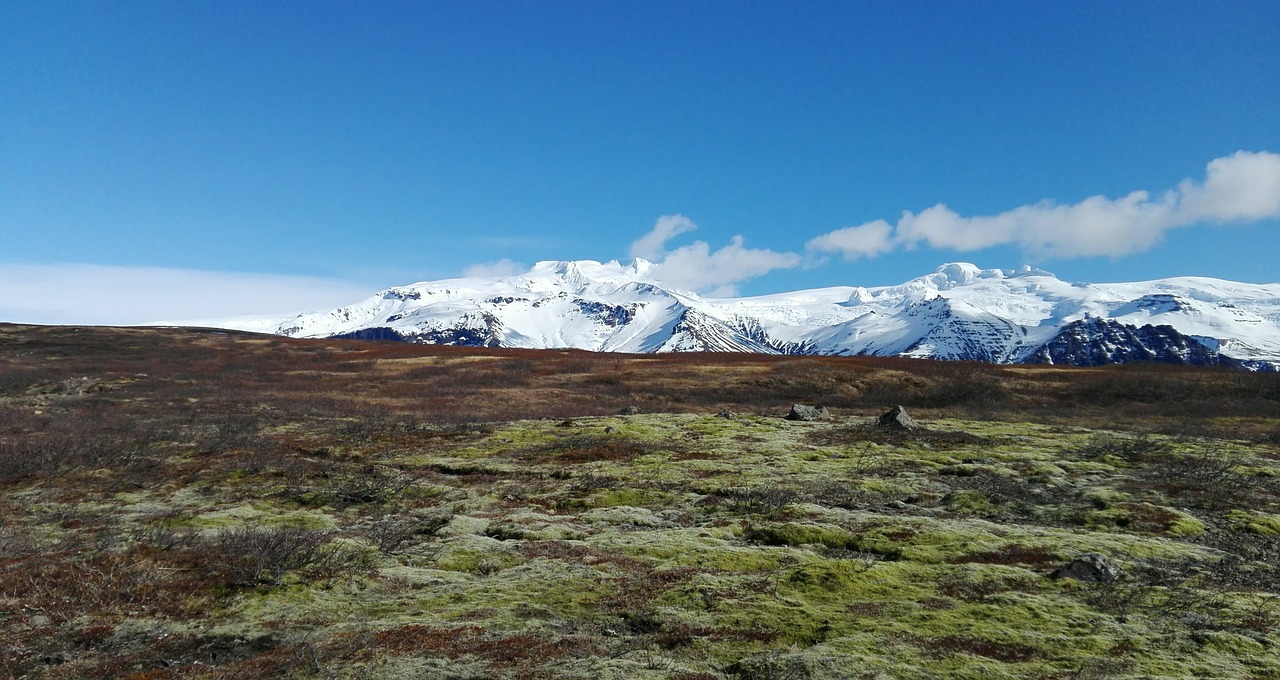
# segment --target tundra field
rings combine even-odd
[[[0,676],[43,678],[770,678],[1280,678],[1280,375],[1169,366],[1018,367],[876,358],[779,357],[743,354],[620,355],[292,339],[212,330],[0,326]],[[877,426],[877,415],[903,405],[921,427],[903,431]],[[827,406],[831,417],[806,423],[783,418],[794,403]]]

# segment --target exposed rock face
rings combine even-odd
[[[919,428],[919,425],[909,416],[900,404],[886,413],[880,416],[877,422],[878,426],[882,428],[898,430],[914,430]]]
[[[1181,333],[1169,325],[1146,325],[1137,327],[1106,319],[1087,318],[1065,325],[1055,337],[1024,359],[1022,363],[1086,366],[1147,362],[1240,368],[1251,368],[1247,363],[1221,354],[1205,346],[1201,341]]]
[[[829,410],[823,406],[813,406],[798,404],[794,404],[785,418],[789,420],[806,421],[822,420],[830,418]]]
[[[1085,582],[1096,582],[1111,583],[1116,581],[1120,578],[1122,571],[1116,562],[1110,558],[1099,553],[1087,553],[1078,557],[1066,566],[1052,574],[1054,578],[1071,578]]]
[[[501,339],[485,329],[476,329],[460,327],[425,331],[417,333],[406,333],[396,329],[387,327],[373,327],[331,336],[340,339],[371,340],[474,347],[502,347]]]

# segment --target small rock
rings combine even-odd
[[[736,414],[731,410],[726,408],[720,411],[716,415],[716,417],[732,420],[736,419]]]
[[[633,405],[628,406],[620,410],[619,415],[626,416],[639,414],[640,412],[639,408]]]
[[[900,404],[886,413],[880,416],[877,422],[878,426],[882,428],[901,430],[914,430],[919,428],[919,425],[909,416]]]
[[[1066,566],[1053,573],[1053,578],[1071,578],[1084,582],[1093,582],[1112,583],[1117,581],[1123,573],[1116,562],[1110,558],[1099,553],[1087,553],[1078,557]]]
[[[822,420],[830,417],[828,409],[824,406],[813,406],[798,404],[794,404],[785,418],[789,420],[806,421]]]

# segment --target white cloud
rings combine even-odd
[[[667,252],[665,243],[676,235],[696,229],[696,224],[682,215],[661,216],[651,231],[631,245],[631,256],[653,260],[656,264],[646,273],[653,281],[678,289],[697,291],[720,297],[734,296],[737,290],[734,284],[759,276],[774,270],[794,268],[800,264],[802,257],[793,253],[782,253],[766,249],[745,248],[742,236],[734,236],[729,244],[713,251],[708,243],[700,240]]]
[[[781,253],[765,249],[744,248],[742,236],[734,236],[730,244],[713,251],[706,242],[700,241],[679,248],[667,254],[664,259],[653,268],[652,277],[673,287],[699,291],[708,291],[718,295],[732,295],[737,291],[730,285],[780,269],[793,268],[800,263],[801,257],[793,253]]]
[[[274,314],[282,315],[340,306],[369,296],[371,288],[346,281],[316,277],[80,264],[0,264],[0,321],[43,324],[122,325],[155,323],[163,320],[212,319]]]
[[[1207,166],[1204,185],[1197,185],[1186,179],[1177,188],[1181,197],[1180,210],[1182,220],[1220,222],[1266,219],[1280,215],[1280,154],[1263,152],[1255,153],[1240,151],[1230,156],[1213,160]]]
[[[529,271],[527,267],[508,258],[504,258],[497,261],[470,265],[463,270],[463,277],[503,277],[514,276]]]
[[[666,242],[678,235],[696,229],[696,225],[689,219],[679,214],[667,215],[659,217],[651,231],[633,243],[630,248],[630,256],[634,258],[641,258],[652,261],[659,261],[665,254],[665,248]]]
[[[865,257],[873,257],[893,249],[894,245],[891,240],[893,226],[883,220],[878,220],[861,225],[842,228],[810,240],[806,245],[809,250],[844,253],[848,258]]]
[[[1016,245],[1028,252],[1044,257],[1118,256],[1145,250],[1158,242],[1168,230],[1203,223],[1224,223],[1280,217],[1280,154],[1242,151],[1209,162],[1203,184],[1188,179],[1154,199],[1145,191],[1136,191],[1116,200],[1097,195],[1074,204],[1060,205],[1048,200],[989,216],[963,217],[941,203],[919,213],[905,212],[894,226],[880,220],[830,232],[810,240],[806,246],[812,251],[840,253],[847,258],[873,257],[900,247],[912,248],[922,244],[937,248],[970,251],[1000,245]]]

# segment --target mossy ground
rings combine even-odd
[[[877,411],[846,409],[828,422],[794,423],[777,411],[741,409],[733,420],[697,410],[456,424],[407,420],[385,412],[308,412],[254,393],[220,395],[222,412],[173,423],[152,415],[181,401],[136,387],[129,401],[90,395],[32,401],[20,390],[4,404],[5,432],[17,441],[0,455],[48,457],[43,469],[10,461],[5,469],[0,561],[0,672],[29,677],[676,678],[1280,678],[1280,451],[1270,439],[1173,436],[950,412],[916,414],[925,430],[901,435],[869,427]],[[1053,578],[1054,571],[1087,552],[1103,553],[1125,570],[1119,582],[1103,584]],[[230,551],[268,549],[235,529],[297,541],[308,557],[248,566]],[[762,369],[700,371],[703,380],[759,379]],[[499,357],[489,362],[517,379],[539,368]],[[65,430],[98,448],[55,455],[50,446],[75,447]],[[440,361],[408,363],[412,370],[440,369]],[[370,363],[365,369],[388,381],[387,366]],[[72,427],[87,417],[100,418],[90,431]]]

